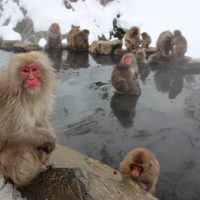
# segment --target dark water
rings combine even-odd
[[[111,73],[113,67],[120,59],[119,57],[101,56],[93,56],[86,54],[75,54],[64,51],[62,52],[51,52],[49,54],[54,61],[58,72],[56,95],[57,99],[54,111],[51,116],[52,123],[58,136],[60,143],[77,150],[103,162],[117,169],[120,161],[125,153],[132,148],[140,146],[146,147],[152,150],[157,156],[161,166],[161,174],[156,195],[161,200],[200,200],[200,65],[199,70],[191,71],[185,71],[181,69],[174,69],[174,66],[165,66],[157,70],[143,71],[141,75],[142,79],[140,82],[142,93],[140,97],[126,96],[125,97],[114,95],[110,80]],[[5,63],[10,54],[5,52],[0,52],[0,66]]]

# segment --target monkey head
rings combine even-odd
[[[180,30],[175,30],[174,32],[174,36],[181,36],[182,34]]]
[[[144,32],[142,33],[141,34],[142,38],[144,38],[148,36],[149,35],[145,32]]]
[[[59,33],[60,31],[60,27],[58,23],[53,23],[52,25],[51,23],[50,30],[51,32],[55,33]]]
[[[131,27],[130,31],[131,29],[131,36],[133,36],[133,37],[139,34],[140,32],[140,31],[139,27],[135,26]]]
[[[50,60],[49,59],[45,54],[39,52],[35,52],[31,51],[33,52],[14,54],[11,58],[4,72],[5,74],[4,78],[5,78],[7,82],[9,82],[11,87],[13,91],[20,92],[22,92],[25,96],[26,92],[28,94],[33,94],[35,95],[43,93],[52,90],[54,83],[55,75],[55,71]]]

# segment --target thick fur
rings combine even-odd
[[[120,172],[122,176],[123,179],[129,179],[129,178],[137,182],[140,187],[141,187],[148,192],[153,193],[154,193],[156,189],[156,185],[159,177],[160,171],[160,166],[158,161],[153,152],[145,148],[135,148],[128,152],[123,159],[120,164]],[[132,176],[130,168],[131,164],[137,164],[143,167],[143,171],[140,176],[136,177]]]
[[[130,53],[127,54],[131,56],[134,58],[134,59],[132,63],[130,64],[126,64],[124,61],[124,57],[126,54],[123,57],[120,63],[115,66],[112,73],[111,77],[111,81],[113,86],[118,92],[126,94],[134,94],[139,96],[140,94],[140,90],[137,78],[136,80],[133,79],[134,73],[138,74],[138,68],[136,59],[134,55]]]
[[[182,34],[180,30],[176,30],[174,31],[173,44],[174,45],[173,54],[176,56],[184,56],[184,55],[187,51],[187,41],[186,39]]]
[[[137,50],[140,46],[141,41],[140,36],[140,28],[136,26],[131,27],[127,32],[126,32],[124,36],[125,46],[126,46],[128,51]]]
[[[169,31],[163,31],[159,36],[157,40],[156,47],[157,54],[165,57],[169,57],[172,54],[173,50],[173,44],[172,42],[173,38],[173,34]]]
[[[47,42],[46,47],[47,49],[52,48],[61,48],[62,44],[62,38],[60,30],[60,27],[58,23],[53,23],[49,28],[47,35]],[[56,27],[57,31],[52,30]]]
[[[76,26],[72,25],[71,28],[72,29],[68,32],[66,38],[67,36],[67,43],[69,47],[74,47],[74,37],[80,30],[80,26]]]
[[[82,30],[76,33],[74,37],[74,48],[81,49],[88,49],[89,47],[88,36],[89,38],[89,31],[87,29],[83,29],[85,30]]]
[[[142,48],[148,48],[151,43],[151,39],[150,35],[146,32],[144,32],[140,35],[142,36],[141,45]]]
[[[31,52],[27,53],[22,53],[13,55],[6,67],[0,79],[0,173],[5,176],[11,179],[16,185],[21,186],[28,184],[39,172],[45,168],[50,159],[51,153],[54,149],[56,144],[56,138],[49,121],[49,112],[51,111],[54,100],[53,90],[55,78],[55,72],[49,59],[46,55],[38,52]],[[42,84],[40,90],[34,91],[29,91],[23,87],[23,81],[19,74],[19,69],[20,65],[26,63],[37,63],[41,65],[41,78]]]

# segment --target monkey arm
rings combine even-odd
[[[10,133],[8,137],[7,136],[6,145],[9,146],[13,146],[11,147],[18,146],[27,146],[31,147],[38,149],[51,149],[48,151],[55,149],[56,141],[56,139],[54,135],[48,129],[39,127],[27,127],[22,130],[18,130],[20,131]]]

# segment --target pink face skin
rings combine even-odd
[[[40,75],[41,71],[41,65],[36,63],[33,63],[29,64],[25,64],[21,65],[19,69],[19,73],[23,79],[23,84],[25,89],[26,88],[32,90],[37,90],[39,87],[40,89],[41,83]]]
[[[131,64],[133,60],[133,57],[129,55],[125,55],[123,59],[123,61],[127,64]]]
[[[131,174],[135,177],[136,177],[140,176],[143,170],[144,169],[140,166],[138,166],[134,165],[131,170]]]

